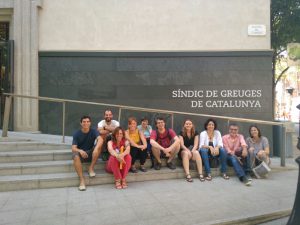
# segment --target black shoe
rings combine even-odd
[[[175,170],[176,168],[176,167],[172,162],[171,160],[171,162],[167,162],[167,167],[172,170]]]
[[[245,176],[242,177],[242,181],[246,186],[250,186],[251,185],[251,181]]]
[[[252,181],[252,178],[250,174],[246,174],[246,178],[250,181]]]
[[[136,168],[135,167],[131,167],[130,170],[130,172],[135,173],[137,173],[138,172]]]
[[[154,166],[155,171],[156,170],[160,170],[161,168],[161,163],[157,162],[156,162]]]
[[[140,169],[142,172],[147,172],[147,168],[146,170],[145,166],[141,166]]]

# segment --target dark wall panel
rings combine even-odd
[[[39,61],[39,71],[40,77],[39,84],[40,96],[54,97],[59,98],[143,107],[216,115],[220,115],[265,120],[272,120],[273,111],[272,76],[271,65],[272,53],[268,51],[261,52],[40,52]],[[73,104],[67,106],[67,116],[66,133],[71,134],[78,126],[79,117],[83,114],[91,114],[95,125],[102,117],[104,107]],[[40,103],[40,131],[50,133],[61,133],[61,129],[58,129],[62,107],[58,104]],[[204,96],[192,97],[175,97],[173,92],[178,90],[202,91]],[[241,97],[237,96],[221,96],[226,92],[254,90],[255,95]],[[128,112],[123,113],[122,125],[126,126],[126,117],[130,115],[140,116],[147,113]],[[179,131],[184,116],[175,120],[175,128]],[[197,122],[198,129],[202,130],[204,118],[199,118]],[[157,114],[147,114],[152,121]],[[248,124],[244,124],[243,132],[247,133]],[[226,127],[227,121],[223,121],[221,127]],[[118,114],[118,110],[114,109],[115,118]],[[215,96],[210,96],[211,92],[215,90]],[[241,107],[236,107],[235,100]],[[212,101],[218,101],[214,106]]]

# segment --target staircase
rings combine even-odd
[[[0,138],[0,191],[8,191],[47,188],[70,187],[77,187],[79,183],[78,177],[74,169],[72,159],[71,146],[64,144],[52,144],[36,141],[17,139]],[[165,167],[166,162],[164,160],[162,169],[158,171],[150,168],[150,160],[148,159],[145,165],[148,169],[148,172],[129,173],[127,177],[128,183],[133,182],[154,180],[175,179],[184,179],[185,175],[182,167],[180,166],[181,162],[177,159],[177,166],[176,170],[171,170]],[[95,167],[96,177],[90,179],[87,173],[88,164],[83,164],[84,175],[87,186],[114,183],[113,175],[105,172],[105,162],[99,159]],[[297,169],[297,167],[291,166],[285,167],[275,166],[271,164],[272,168],[272,172],[277,172],[292,169]],[[197,175],[194,163],[191,163],[191,175],[196,178]],[[221,174],[218,169],[212,169],[212,176],[217,176]],[[234,173],[232,168],[228,166],[228,174],[233,177]]]
[[[55,144],[48,144],[35,141],[25,140],[11,140],[2,138],[0,141],[0,191],[7,191],[33,189],[46,188],[69,187],[73,186],[77,187],[79,183],[78,177],[73,167],[71,148],[71,145]],[[150,160],[147,160],[146,166],[149,169],[147,173],[139,172],[136,174],[129,173],[127,178],[128,182],[155,180],[170,179],[183,178],[184,174],[183,169],[180,167],[173,171],[165,167],[158,171],[150,169]],[[95,166],[96,178],[89,178],[87,172],[88,164],[83,165],[86,182],[87,185],[98,185],[112,183],[114,182],[113,176],[104,171],[105,163],[100,158]],[[196,175],[196,171],[192,171],[192,175]]]

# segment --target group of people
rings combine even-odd
[[[88,116],[83,116],[80,121],[81,128],[74,133],[73,138],[72,147],[74,166],[80,180],[79,191],[87,190],[82,170],[82,162],[91,162],[87,172],[91,178],[96,176],[94,168],[99,156],[107,151],[109,155],[106,165],[106,171],[113,174],[115,179],[115,187],[118,189],[127,188],[128,186],[126,179],[128,172],[136,173],[139,171],[146,172],[145,162],[149,157],[153,162],[153,166],[155,170],[160,170],[162,166],[162,158],[166,158],[166,164],[168,168],[172,170],[176,169],[176,164],[174,159],[178,156],[182,161],[186,181],[193,182],[193,179],[190,173],[190,160],[194,160],[197,167],[198,177],[200,181],[212,181],[211,168],[220,166],[221,176],[226,180],[230,179],[227,173],[227,165],[233,166],[234,170],[240,181],[247,185],[251,185],[251,172],[253,167],[263,162],[270,164],[268,139],[262,135],[260,130],[256,125],[251,125],[249,129],[249,137],[245,140],[243,135],[239,134],[239,127],[233,123],[229,125],[229,133],[223,136],[217,128],[217,124],[215,120],[210,118],[204,124],[204,130],[200,133],[196,130],[192,120],[188,119],[184,121],[182,129],[178,136],[173,129],[167,128],[164,118],[160,117],[156,118],[155,123],[156,129],[152,129],[147,118],[142,118],[140,126],[135,117],[128,117],[128,128],[125,130],[121,128],[119,122],[113,119],[113,115],[111,110],[104,111],[104,119],[99,122],[97,129],[91,128],[91,118]],[[136,167],[136,160],[139,160],[140,164],[139,168]],[[204,177],[202,165],[204,165],[205,173]]]

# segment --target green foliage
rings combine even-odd
[[[286,50],[288,42],[289,43],[297,42],[300,43],[300,0],[271,0],[271,45],[274,51],[275,57],[277,57],[281,52]]]
[[[281,62],[281,53],[287,50],[287,44],[292,43],[300,43],[300,0],[271,0],[271,45],[274,52],[273,55],[273,65],[274,87],[289,68],[288,65],[285,69],[281,70],[280,75],[276,77],[276,68],[277,68],[276,64]]]
[[[296,61],[296,60],[300,60],[300,47],[296,46],[292,47],[289,49],[289,50],[288,54],[290,59]]]

